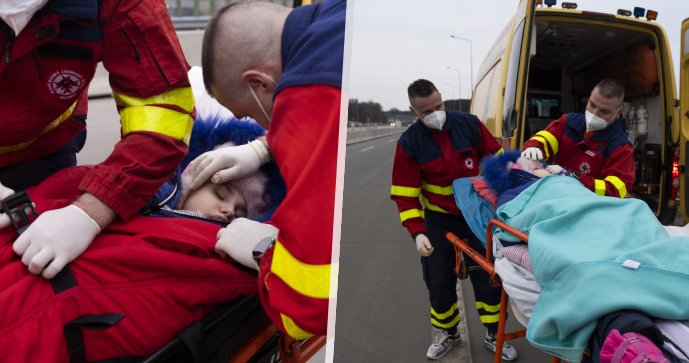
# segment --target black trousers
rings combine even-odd
[[[431,323],[434,327],[454,332],[460,319],[457,304],[458,300],[456,292],[457,276],[455,272],[456,254],[453,246],[445,237],[446,232],[452,232],[459,237],[469,239],[471,247],[481,254],[485,255],[485,249],[481,243],[471,231],[464,218],[426,210],[425,214],[426,234],[434,248],[434,252],[429,257],[421,257],[422,268],[424,280],[428,289],[431,306]],[[497,332],[501,291],[500,287],[492,287],[489,280],[490,275],[481,269],[468,272],[474,292],[476,307],[481,321],[491,334]],[[469,258],[466,259],[468,266],[476,266],[475,262]]]
[[[77,162],[76,155],[84,146],[86,135],[85,129],[62,147],[56,151],[41,158],[20,164],[4,167],[0,167],[0,182],[5,186],[13,189],[17,192],[38,184],[51,175],[60,170],[68,167],[75,166]]]

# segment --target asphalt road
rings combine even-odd
[[[336,320],[334,362],[426,362],[425,353],[431,340],[427,292],[422,278],[419,257],[406,230],[401,226],[394,202],[389,199],[390,181],[396,141],[399,135],[348,145],[346,155],[342,231]],[[484,329],[478,320],[470,284],[467,279],[460,288],[466,307],[463,316],[470,333],[461,332],[464,342],[439,361],[444,362],[468,362],[481,363],[493,361],[493,354],[483,347]],[[549,362],[549,358],[522,339],[513,342],[520,354],[519,362]],[[522,327],[515,320],[508,325],[508,332]],[[465,342],[468,335],[471,342]]]

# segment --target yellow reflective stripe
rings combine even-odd
[[[543,137],[538,135],[534,135],[531,139],[537,141],[541,143],[545,152],[545,158],[547,159],[550,157],[549,154],[547,143],[547,141]]]
[[[627,192],[626,186],[618,177],[614,176],[609,176],[604,179],[604,180],[608,181],[613,184],[614,187],[618,190],[620,198],[624,198],[626,196]]]
[[[557,154],[557,153],[559,149],[559,143],[556,137],[551,133],[545,130],[540,131],[535,134],[543,137],[547,140],[551,147],[553,151],[553,154]]]
[[[191,112],[194,106],[194,99],[191,87],[181,87],[160,94],[145,98],[135,97],[113,92],[116,104],[121,107],[143,106],[160,105],[172,105],[177,106],[186,111]]]
[[[77,102],[75,101],[69,108],[44,128],[40,135],[42,135],[54,129],[67,120],[72,114],[76,106]],[[0,154],[4,154],[24,149],[30,145],[38,139],[38,137],[31,140],[17,144],[8,146],[0,146]]]
[[[424,218],[424,213],[422,210],[416,209],[412,209],[401,212],[400,215],[401,222],[403,222],[411,218]]]
[[[452,186],[447,186],[445,187],[436,185],[428,184],[424,182],[422,186],[422,190],[423,189],[430,192],[435,194],[447,196],[449,195],[453,195]]]
[[[594,190],[596,194],[603,196],[605,195],[606,188],[605,181],[598,179],[594,179]]]
[[[499,320],[499,314],[495,314],[493,315],[481,315],[480,317],[480,321],[485,324],[494,323],[498,322]]]
[[[292,289],[302,295],[314,298],[327,299],[329,296],[329,289],[331,266],[330,264],[313,265],[304,263],[295,258],[279,241],[276,241],[273,253],[273,257],[271,267],[271,272],[277,276],[287,284]]]
[[[193,125],[193,120],[189,114],[179,112],[161,107],[151,106],[130,106],[121,110],[120,113],[123,135],[127,135],[133,132],[144,131],[149,131],[168,136],[182,141],[188,145]]]
[[[458,314],[453,320],[447,323],[441,323],[432,317],[431,318],[431,324],[436,327],[441,328],[451,328],[457,325],[460,320],[460,316]]]
[[[504,148],[501,147],[495,154],[496,156],[504,153],[505,149],[504,151]]]
[[[298,339],[305,339],[314,335],[307,332],[302,329],[288,316],[280,313],[281,320],[286,332],[292,337]]]
[[[495,305],[488,305],[482,302],[475,302],[476,308],[478,309],[482,309],[488,312],[495,313],[495,312],[499,312],[500,308],[500,306],[499,304]]]
[[[445,319],[453,314],[458,308],[458,302],[456,302],[449,310],[443,313],[437,313],[431,306],[431,314],[437,318],[440,319]]]
[[[417,188],[400,186],[392,185],[391,188],[391,195],[396,196],[412,197],[416,197],[420,194],[421,188]]]
[[[425,196],[421,195],[421,199],[426,208],[432,211],[440,212],[442,213],[447,213],[445,214],[449,213],[440,207],[429,202],[427,198]]]

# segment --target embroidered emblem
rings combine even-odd
[[[596,153],[590,150],[586,150],[585,153],[586,154],[590,156],[591,157],[596,157]]]
[[[80,74],[70,70],[63,70],[52,73],[49,78],[47,84],[48,89],[51,94],[57,94],[62,99],[70,99],[75,97],[84,87],[85,82],[83,77]]]
[[[589,174],[591,170],[591,168],[590,164],[586,162],[582,162],[579,166],[579,171],[583,174]]]
[[[464,162],[466,167],[469,169],[473,169],[474,167],[474,162],[472,158],[466,158]]]

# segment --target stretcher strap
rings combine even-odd
[[[72,273],[69,265],[66,265],[54,278],[50,280],[51,285],[56,295],[57,294],[71,288],[77,286],[77,282]]]
[[[124,318],[124,314],[114,313],[109,314],[85,314],[71,321],[64,326],[64,333],[68,348],[68,352],[70,359],[70,363],[82,363],[86,362],[86,357],[82,329],[95,329],[100,330],[109,328],[115,325]],[[140,361],[141,357],[128,357],[115,360],[108,360],[108,362],[129,362]]]

